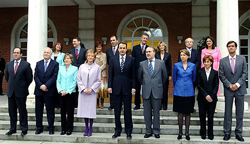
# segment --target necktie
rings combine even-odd
[[[143,55],[144,53],[144,46],[141,46],[141,49]]]
[[[78,49],[76,49],[76,59],[78,59],[79,53],[78,54]]]
[[[123,72],[124,64],[124,57],[122,55],[121,60],[122,58],[121,65],[121,72]]]
[[[153,68],[152,64],[152,60],[150,60],[149,69],[151,77],[152,76],[154,71]]]
[[[115,55],[115,47],[113,47],[113,55]]]
[[[235,67],[234,62],[234,58],[231,58],[231,68],[233,73],[234,73]]]
[[[47,69],[47,65],[48,61],[46,61],[44,67],[44,71],[45,73]]]
[[[18,61],[16,61],[14,73],[15,75],[18,68]]]

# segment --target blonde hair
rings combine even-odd
[[[167,48],[167,45],[162,41],[160,41],[157,45],[158,50],[160,51],[160,46],[161,44],[166,47],[164,49],[166,52]]]
[[[94,55],[94,60],[96,57],[95,53],[93,49],[89,49],[86,53],[85,57],[86,59],[87,60],[87,56],[89,53],[93,53]],[[86,62],[87,62],[87,61],[86,61]]]
[[[184,53],[185,55],[190,56],[190,52],[188,50],[184,49],[183,49],[179,51],[181,52],[179,53]]]
[[[73,62],[71,64],[75,63],[74,62],[73,55],[68,53],[66,53],[63,59],[63,63],[66,58],[67,55],[71,60]]]

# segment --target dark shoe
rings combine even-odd
[[[230,134],[225,134],[223,140],[228,141],[230,138]]]
[[[84,134],[84,136],[88,136],[88,129],[86,127]]]
[[[148,138],[152,136],[152,134],[146,134],[145,133],[144,138]]]
[[[190,141],[188,140],[190,140],[190,136],[188,135],[186,135],[186,140]]]
[[[213,140],[214,138],[214,136],[208,136],[208,139]]]
[[[54,134],[54,130],[49,130],[49,135],[53,135]]]
[[[35,134],[37,135],[43,133],[43,130],[36,130]]]
[[[21,134],[22,137],[26,135],[27,133],[27,131],[22,131]]]
[[[66,131],[63,131],[59,134],[62,135],[66,134]]]
[[[135,110],[141,109],[140,108],[140,106],[136,106],[132,109]]]
[[[107,109],[111,111],[111,110],[115,108],[112,106],[111,106]]]
[[[196,111],[196,109],[193,109],[193,113],[197,112]]]
[[[239,141],[242,141],[243,143],[244,139],[241,135],[236,135],[236,139]]]
[[[11,130],[7,132],[6,135],[8,135],[8,136],[13,134],[17,132],[15,130]]]
[[[114,139],[120,136],[120,133],[116,133],[111,137]]]
[[[66,133],[67,135],[71,135],[73,133],[71,131],[67,131]]]
[[[131,134],[127,134],[127,139],[132,139],[132,135]]]
[[[160,134],[154,134],[155,138],[158,138],[156,139],[160,138]]]
[[[182,139],[182,134],[178,134],[177,140],[178,138],[178,140]]]
[[[162,108],[163,110],[167,110],[167,106],[165,105],[163,105]]]
[[[201,135],[201,137],[204,141],[206,139],[206,135]]]

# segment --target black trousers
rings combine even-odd
[[[128,95],[124,95],[121,90],[121,93],[118,95],[113,95],[114,101],[114,105],[115,121],[115,130],[117,133],[121,133],[122,129],[120,118],[121,114],[121,112],[122,102],[124,105],[124,113],[125,129],[125,133],[127,134],[131,134],[132,132],[133,126],[132,119],[131,108],[131,104],[132,94]]]
[[[169,85],[169,81],[168,79],[164,85],[163,83],[163,94],[162,103],[161,101],[162,106],[163,106],[167,108],[168,104],[168,89]]]
[[[48,127],[49,130],[54,130],[54,123],[55,113],[53,104],[53,100],[54,100],[53,96],[37,96],[36,94],[35,99],[35,106],[36,120],[36,124],[37,130],[43,130],[43,125],[42,123],[43,119],[43,115],[44,105],[45,103],[47,115]]]
[[[76,93],[71,93],[73,94],[68,94],[64,96],[60,96],[61,115],[61,125],[62,131],[66,131],[71,132],[73,131],[74,113],[74,107],[75,97]]]
[[[136,77],[136,88],[135,99],[134,104],[138,107],[139,107],[141,103],[141,99],[140,96],[141,98],[140,94],[141,88],[141,84],[137,79]]]
[[[28,127],[27,114],[26,103],[27,97],[15,97],[17,96],[13,93],[14,94],[10,97],[8,97],[8,106],[10,121],[10,130],[15,131],[16,131],[17,119],[17,109],[18,107],[19,115],[20,125],[21,131],[28,131]]]
[[[206,114],[208,118],[208,136],[214,136],[213,131],[213,123],[214,113],[217,101],[214,101],[210,103],[205,100],[207,99],[202,99],[200,100],[199,98],[198,103],[199,110],[200,124],[200,135],[203,136],[201,135],[206,135]]]
[[[3,94],[2,84],[3,82],[3,78],[4,74],[2,72],[0,75],[0,94]]]

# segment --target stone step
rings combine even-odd
[[[17,144],[15,143],[22,144],[55,144],[59,142],[61,143],[59,144],[80,143],[111,143],[109,144],[118,143],[126,143],[147,144],[154,144],[158,143],[167,144],[182,144],[186,143],[197,144],[205,143],[212,144],[231,144],[240,143],[233,137],[228,141],[223,141],[223,137],[221,136],[215,136],[214,140],[207,140],[209,139],[203,140],[199,137],[201,136],[196,136],[190,135],[191,139],[190,141],[187,141],[183,135],[183,140],[178,140],[176,139],[177,135],[166,135],[160,134],[161,138],[159,139],[155,139],[153,135],[152,137],[146,139],[142,137],[145,134],[132,134],[132,138],[131,140],[127,140],[126,138],[126,134],[122,133],[120,137],[113,139],[111,138],[113,134],[114,133],[93,133],[91,137],[85,137],[84,138],[83,133],[79,132],[71,133],[73,134],[69,136],[65,135],[61,136],[59,132],[54,134],[55,135],[48,135],[47,133],[43,133],[39,135],[34,135],[35,131],[29,131],[27,135],[23,137],[19,135],[21,134],[19,130],[18,133],[8,136],[4,135],[5,131],[1,130],[0,131],[0,140],[1,138],[0,144]],[[244,137],[245,141],[244,143],[246,144],[250,144],[250,137]]]
[[[113,133],[115,124],[113,123],[98,123],[94,122],[93,128],[93,132],[96,133]],[[160,130],[161,128],[161,134],[170,135],[177,135],[178,133],[178,125],[161,125]],[[133,133],[136,134],[144,134],[145,132],[145,125],[143,124],[134,124],[133,127]],[[84,123],[74,123],[74,132],[82,132],[85,130]],[[219,136],[220,136],[224,135],[222,126],[214,126],[214,135]],[[191,125],[190,128],[190,134],[193,135],[199,135],[199,131],[200,127],[199,126]],[[5,130],[7,131],[10,127],[9,121],[0,121],[0,130]],[[243,136],[250,136],[250,127],[243,127]],[[29,130],[34,131],[36,130],[36,125],[34,121],[29,121]],[[59,133],[61,129],[61,123],[59,122],[55,122],[54,124],[56,133]],[[47,122],[45,122],[43,123],[44,127],[44,130],[47,130]],[[233,125],[232,130],[236,129],[235,128]],[[124,128],[124,124],[122,124],[123,129]],[[183,132],[185,132],[185,129],[183,129]],[[18,124],[18,128],[19,130],[19,126]],[[182,127],[185,128],[185,126]]]
[[[108,107],[103,108],[105,109],[97,109],[97,115],[113,115],[114,113],[114,112],[112,109],[111,111],[106,108]],[[161,110],[160,113],[161,116],[171,116],[176,117],[177,115],[177,113],[172,111],[173,110]],[[138,109],[140,110],[132,110],[132,115],[135,116],[143,116],[143,109]],[[215,116],[213,117],[218,118],[223,118],[224,116],[224,111],[219,111],[213,115]],[[0,107],[0,113],[8,113],[8,107],[4,106],[6,107]],[[245,111],[244,114],[244,119],[250,119],[250,111]],[[27,108],[28,114],[31,113],[35,113],[35,108],[33,107],[29,107]],[[194,117],[198,117],[199,115],[198,109],[197,112],[191,114],[193,118]],[[58,114],[60,114],[60,110],[59,109],[55,109],[55,113]],[[235,117],[235,112],[233,112],[232,116]],[[77,113],[77,109],[75,109],[75,114]],[[46,111],[44,108],[44,113],[46,113]],[[122,113],[123,115],[123,110]]]
[[[178,124],[177,117],[167,116],[161,116],[160,119],[160,124],[163,125],[176,125]],[[95,122],[100,123],[115,123],[114,115],[97,115],[97,119],[95,119]],[[132,118],[133,120],[133,124],[144,124],[144,116],[134,116],[133,114]],[[214,126],[222,126],[224,121],[224,119],[222,118],[214,118]],[[0,121],[9,121],[9,114],[7,113],[0,113]],[[191,125],[198,125],[200,124],[199,119],[199,117],[191,117]],[[30,113],[29,115],[28,113],[28,121],[35,121],[35,115],[34,113]],[[84,121],[85,120],[81,118],[77,118],[75,114],[74,118],[74,122],[76,123],[79,122],[83,123]],[[246,127],[250,127],[250,119],[244,119],[244,126]],[[55,122],[60,122],[61,120],[60,114],[55,114]],[[235,126],[236,124],[236,119],[233,119],[232,121],[232,125]],[[47,121],[47,118],[45,113],[42,120]],[[124,117],[122,114],[121,118],[121,122],[124,123]]]

